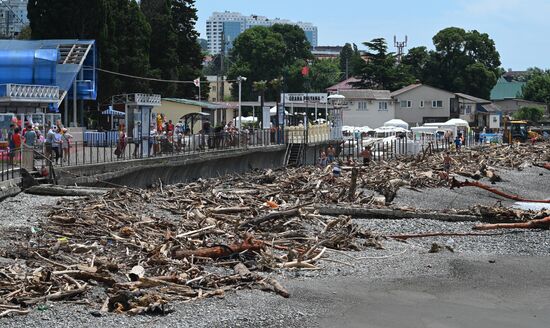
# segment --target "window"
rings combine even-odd
[[[464,114],[471,114],[471,105],[465,105],[464,112]]]
[[[358,111],[366,111],[367,109],[367,102],[363,101],[359,101],[358,104]]]
[[[421,100],[419,106],[420,108],[424,108],[424,102],[425,101]]]
[[[443,101],[439,100],[436,100],[432,101],[432,108],[443,108]]]
[[[410,108],[412,107],[412,103],[411,101],[403,100],[401,101],[400,102],[400,107],[403,108]]]
[[[387,111],[388,109],[388,103],[386,102],[379,102],[379,111]]]

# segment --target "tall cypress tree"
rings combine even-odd
[[[198,41],[199,35],[195,28],[197,20],[197,10],[194,5],[196,0],[171,0],[172,10],[172,22],[175,27],[177,36],[177,55],[179,60],[178,75],[178,79],[186,81],[193,80],[202,75],[203,52]],[[198,90],[194,85],[186,84],[179,84],[178,93],[181,97],[188,98],[192,98],[196,97]],[[201,88],[201,99],[208,99],[209,88]]]
[[[149,54],[152,71],[154,75],[160,78],[170,80],[177,80],[179,63],[177,51],[178,45],[178,40],[175,28],[172,19],[172,9],[170,0],[141,0],[141,9],[152,29]],[[170,97],[177,96],[177,85],[172,83],[153,83],[152,85],[154,92],[159,93],[166,97]]]

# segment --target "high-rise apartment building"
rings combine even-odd
[[[252,27],[257,26],[264,26],[268,27],[277,24],[289,24],[296,25],[304,30],[306,37],[313,47],[316,47],[318,43],[318,31],[317,27],[310,23],[298,22],[293,22],[288,20],[278,19],[268,19],[267,17],[254,15],[244,17],[241,13],[225,11],[226,12],[214,12],[210,18],[206,21],[206,34],[208,42],[208,49],[211,54],[217,54],[221,52],[224,47],[224,39],[226,52],[232,48],[233,41],[237,38],[239,34]]]
[[[0,38],[13,38],[17,36],[25,26],[29,24],[29,21],[27,17],[27,8],[28,0],[0,0]]]

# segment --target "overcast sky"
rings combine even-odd
[[[550,0],[392,0],[382,1],[360,0],[196,0],[199,19],[197,27],[202,37],[206,38],[205,31],[206,20],[215,11],[236,11],[246,15],[255,14],[275,18],[280,18],[310,22],[319,27],[319,45],[342,45],[348,42],[354,42],[358,44],[376,37],[385,37],[393,46],[393,36],[397,35],[399,40],[408,35],[409,47],[424,45],[433,48],[431,38],[442,28],[455,26],[470,30],[474,29],[488,34],[495,42],[501,56],[502,66],[507,69],[521,70],[534,66],[550,68]]]

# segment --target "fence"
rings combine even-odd
[[[0,150],[0,181],[4,181],[14,179],[20,177],[21,157],[21,150],[19,149],[9,150]]]
[[[49,158],[56,166],[74,166],[105,163],[137,159],[187,155],[219,151],[255,148],[284,143],[282,136],[277,130],[255,130],[246,132],[236,133],[226,132],[167,137],[168,136],[157,136],[147,137],[137,140],[127,139],[124,143],[119,141],[94,139],[92,143],[82,142],[74,142],[69,145],[62,145],[56,148],[43,145],[36,145],[35,167],[39,168],[43,166],[47,167]]]

